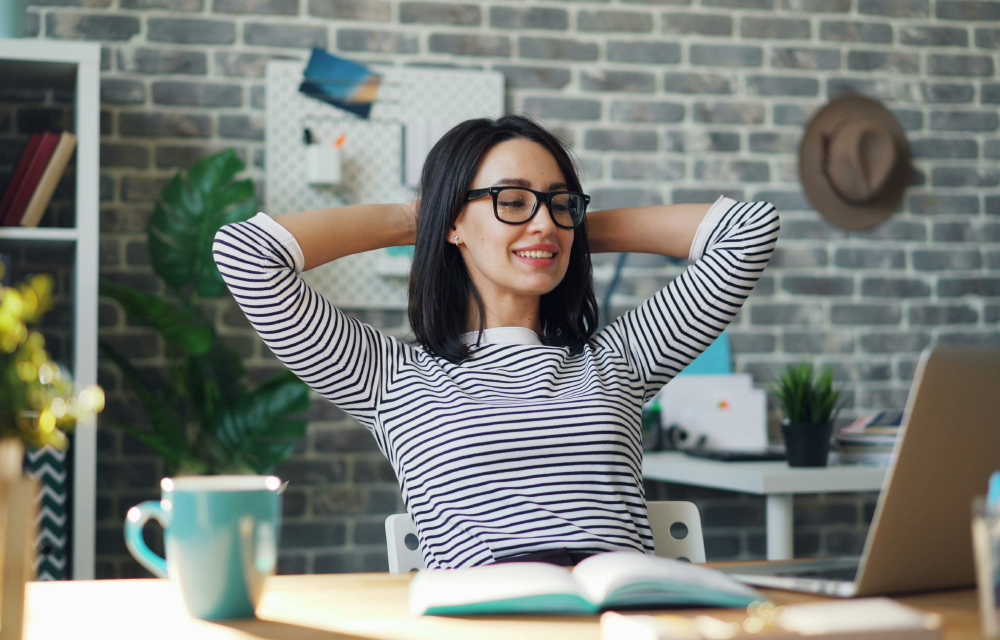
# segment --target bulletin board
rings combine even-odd
[[[474,117],[497,117],[503,113],[504,97],[503,75],[497,72],[410,68],[372,68],[382,77],[377,100],[373,105],[370,118],[366,120],[298,92],[305,63],[297,61],[270,61],[267,66],[267,99],[265,204],[268,215],[277,216],[295,211],[370,203],[401,203],[413,200],[414,190],[404,185],[403,138],[404,127],[431,124],[452,126]],[[391,248],[349,256],[303,273],[304,280],[338,307],[349,309],[404,309],[407,304],[407,283],[411,249]],[[344,134],[342,180],[337,186],[314,186],[307,183],[303,131],[308,126],[320,140],[327,141]]]

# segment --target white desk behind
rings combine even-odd
[[[853,465],[832,466],[816,468],[792,468],[785,461],[771,462],[726,462],[696,458],[677,452],[646,452],[643,461],[643,477],[652,480],[762,495],[766,496],[767,559],[772,560],[792,559],[793,555],[793,494],[814,493],[880,491],[887,471],[885,467]]]

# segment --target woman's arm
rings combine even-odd
[[[357,205],[305,211],[274,217],[276,221],[293,235],[301,248],[305,261],[303,270],[308,270],[345,256],[386,247],[413,244],[415,239],[417,202],[401,204],[383,204]]]
[[[698,228],[712,204],[676,204],[595,211],[587,215],[587,228],[591,253],[620,252],[651,253],[685,259],[689,257],[691,246]]]

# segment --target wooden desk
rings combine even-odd
[[[407,613],[409,575],[373,574],[337,574],[327,575],[281,576],[270,579],[258,611],[259,619],[212,623],[188,619],[175,586],[164,580],[128,580],[60,582],[36,582],[28,584],[25,640],[50,640],[68,638],[207,640],[233,639],[300,640],[353,640],[360,639],[399,640],[521,640],[548,639],[600,640],[598,616],[540,616],[465,618],[418,617]],[[899,598],[907,604],[943,615],[946,640],[971,640],[981,638],[974,590],[964,590]],[[814,596],[775,591],[765,591],[778,605],[819,600]],[[742,610],[698,610],[726,620],[741,621],[746,617]]]

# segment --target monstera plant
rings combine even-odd
[[[168,296],[153,295],[133,287],[101,279],[100,294],[118,302],[132,322],[153,329],[163,337],[169,364],[164,375],[153,381],[138,371],[126,357],[102,341],[100,352],[118,368],[125,382],[137,395],[148,417],[149,428],[122,422],[112,423],[148,446],[165,460],[168,474],[269,473],[276,464],[286,459],[307,428],[307,421],[293,416],[308,409],[309,388],[290,372],[284,370],[252,390],[245,381],[246,372],[239,354],[224,344],[212,324],[199,313],[198,300],[222,296],[227,290],[212,255],[213,236],[223,225],[248,219],[257,209],[253,181],[234,179],[245,166],[231,149],[204,159],[177,175],[163,188],[149,223],[148,244],[153,269],[166,285]]]

